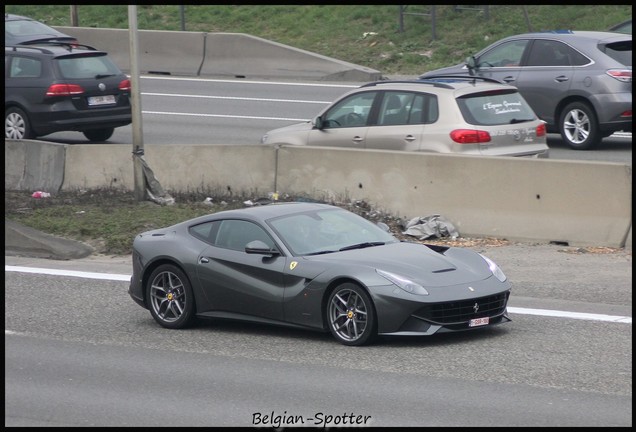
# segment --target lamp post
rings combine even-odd
[[[137,5],[128,5],[129,32],[130,56],[131,103],[132,111],[133,152],[134,186],[134,194],[137,201],[143,201],[145,198],[145,183],[142,163],[141,158],[144,154],[143,134],[141,110],[141,104],[139,76],[138,34],[137,25]]]

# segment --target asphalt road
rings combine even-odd
[[[207,321],[187,331],[168,331],[156,325],[149,313],[131,301],[126,292],[131,268],[130,257],[91,256],[83,259],[61,261],[23,257],[5,257],[5,426],[257,426],[254,416],[293,416],[296,425],[308,425],[322,416],[369,416],[369,426],[632,426],[632,273],[631,250],[589,250],[553,245],[514,244],[506,246],[477,248],[502,266],[514,286],[509,308],[513,322],[480,331],[420,338],[382,338],[373,347],[353,348],[340,345],[328,334],[231,322]]]

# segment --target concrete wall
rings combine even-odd
[[[565,242],[573,246],[631,247],[632,166],[617,163],[522,159],[516,158],[473,156],[291,146],[286,147],[225,145],[162,145],[145,147],[145,158],[165,191],[213,191],[261,197],[272,191],[329,200],[362,199],[389,213],[407,219],[439,213],[453,222],[462,237],[490,237],[543,242]],[[35,141],[9,141],[5,142],[5,189],[55,191],[107,187],[118,187],[134,190],[132,151],[131,145],[64,145]]]
[[[627,164],[569,161],[434,154],[346,149],[323,149],[315,147],[284,147],[279,150],[277,189],[293,194],[305,191],[317,196],[363,199],[375,203],[398,216],[410,219],[414,217],[440,214],[450,219],[463,237],[482,236],[511,239],[566,242],[572,245],[594,244],[616,247],[623,246],[631,226],[632,169]]]
[[[186,76],[206,76],[260,78],[276,78],[324,81],[376,81],[382,78],[381,72],[375,70],[245,34],[237,33],[216,33],[138,30],[140,73],[155,73]],[[108,53],[117,65],[125,72],[130,72],[130,54],[129,31],[125,29],[114,29],[79,27],[60,27],[55,28],[78,39],[81,43],[93,46]]]

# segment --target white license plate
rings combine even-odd
[[[88,100],[88,105],[92,105],[90,106],[96,105],[115,104],[115,96],[113,95],[105,95],[103,96],[99,96],[89,97]]]
[[[483,317],[485,318],[481,318],[471,319],[469,323],[469,327],[473,327],[485,325],[489,324],[489,317]]]

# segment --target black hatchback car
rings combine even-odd
[[[105,141],[111,137],[115,128],[127,125],[133,121],[130,101],[131,83],[129,79],[113,62],[107,53],[86,45],[57,43],[5,46],[5,139],[30,139],[62,131],[80,131],[91,141]]]

